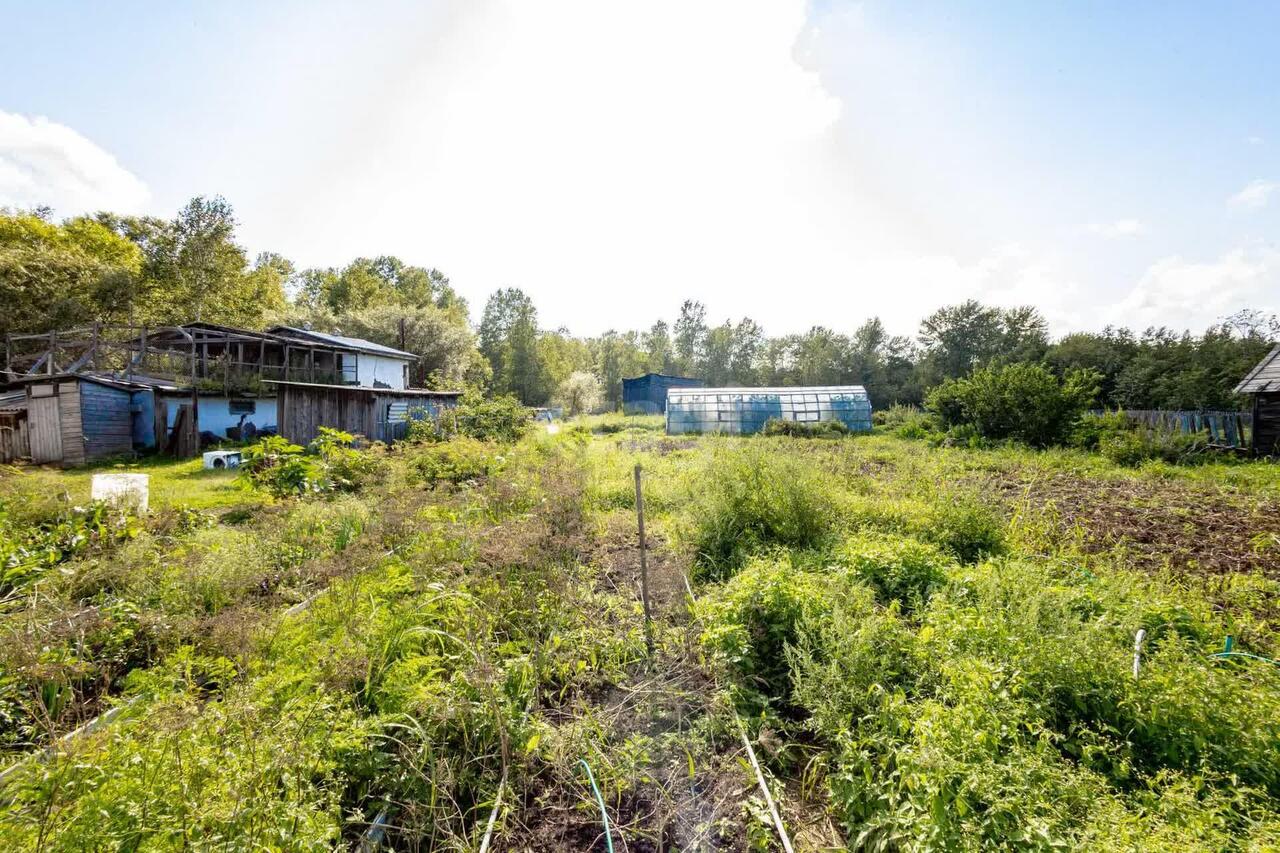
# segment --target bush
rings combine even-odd
[[[382,467],[370,451],[361,451],[352,447],[356,437],[342,431],[321,427],[318,436],[306,450],[279,436],[268,436],[244,449],[239,475],[256,487],[264,489],[278,497],[358,491]]]
[[[531,427],[532,412],[512,396],[504,396],[488,399],[475,390],[469,390],[460,399],[456,407],[443,411],[440,417],[440,433],[444,438],[459,435],[481,440],[513,443],[521,438]]]
[[[0,505],[0,593],[6,592],[42,574],[50,568],[75,557],[103,551],[136,536],[141,528],[138,518],[130,512],[107,503],[97,502],[88,506],[66,509],[55,519],[29,526],[11,518],[7,505]]]
[[[767,436],[785,436],[803,438],[840,438],[850,434],[850,430],[843,422],[835,421],[801,422],[781,419],[769,419],[764,426],[763,434]]]
[[[945,584],[948,566],[953,564],[937,547],[908,538],[867,533],[851,537],[840,544],[832,553],[832,562],[875,590],[884,602],[896,601],[912,609],[927,601],[933,590]]]
[[[1070,370],[1061,380],[1045,367],[1033,363],[976,369],[968,378],[947,380],[930,392],[926,406],[939,417],[946,427],[971,426],[982,438],[994,440],[1012,439],[1040,447],[1065,443],[1073,427],[1097,395],[1099,374],[1084,370]]]
[[[504,459],[497,454],[494,446],[472,438],[460,437],[447,442],[439,443],[422,449],[412,456],[411,463],[415,476],[428,485],[443,482],[455,484],[482,479],[496,473],[501,467]]]
[[[785,709],[790,703],[791,683],[786,651],[797,640],[797,629],[802,619],[824,620],[828,618],[835,598],[832,578],[824,573],[801,571],[783,556],[755,558],[727,583],[697,602],[697,614],[704,627],[701,641],[717,661],[737,683],[742,697],[757,708]],[[839,597],[846,599],[846,608],[868,613],[872,608],[873,597],[870,589],[854,586]]]
[[[813,466],[791,457],[772,455],[761,447],[749,447],[720,452],[703,474],[702,486],[693,503],[691,538],[695,554],[695,570],[699,578],[722,578],[731,574],[751,552],[773,545],[803,548],[820,547],[833,532],[837,521],[835,493],[829,480]]]

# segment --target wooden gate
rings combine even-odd
[[[59,402],[58,395],[47,393],[53,390],[53,385],[31,387],[32,395],[28,402],[28,434],[32,461],[37,464],[62,461],[63,455]],[[47,396],[34,396],[43,391]]]

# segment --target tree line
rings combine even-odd
[[[711,385],[864,385],[876,406],[922,403],[929,389],[982,367],[1025,363],[1042,364],[1061,376],[1077,368],[1100,374],[1099,405],[1135,409],[1229,409],[1239,404],[1231,389],[1280,336],[1277,318],[1247,309],[1215,321],[1199,334],[1157,327],[1138,331],[1115,327],[1051,339],[1045,317],[1032,306],[1001,308],[971,300],[940,308],[924,318],[913,336],[891,334],[875,316],[849,332],[816,325],[804,333],[771,336],[750,317],[713,323],[701,302],[686,300],[672,323],[659,319],[646,329],[607,332],[595,337],[574,336],[566,329],[542,329],[533,300],[518,288],[502,288],[489,297],[473,329],[468,305],[439,269],[410,265],[395,257],[358,258],[343,267],[299,269],[277,253],[261,253],[251,260],[236,240],[234,210],[223,198],[196,197],[169,219],[100,213],[53,222],[47,209],[0,213],[0,334],[45,331],[90,323],[168,325],[196,320],[255,329],[279,322],[333,331],[404,348],[420,357],[411,370],[412,384],[433,387],[477,387],[539,406],[572,394],[575,400],[600,396],[610,409],[620,404],[622,379],[651,371],[699,378]],[[582,387],[588,375],[599,381],[597,393]]]
[[[971,300],[937,309],[921,321],[916,336],[892,335],[875,316],[848,333],[817,325],[803,333],[771,337],[751,318],[710,324],[703,304],[686,300],[673,324],[660,319],[645,331],[611,331],[594,338],[575,338],[563,330],[539,330],[533,300],[517,289],[503,289],[489,299],[479,325],[479,348],[492,369],[491,387],[536,405],[556,397],[556,389],[574,372],[589,371],[599,378],[608,406],[620,404],[623,378],[654,372],[698,378],[713,386],[863,385],[876,406],[923,403],[928,390],[948,380],[968,376],[978,367],[1041,363],[1061,377],[1083,368],[1101,376],[1097,401],[1102,407],[1136,409],[1230,409],[1238,405],[1232,389],[1280,337],[1280,319],[1247,309],[1210,325],[1202,334],[1153,327],[1140,332],[1114,327],[1051,339],[1045,317],[1033,307],[1000,308]]]

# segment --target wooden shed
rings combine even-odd
[[[6,464],[29,456],[29,446],[25,389],[18,388],[0,392],[0,464]]]
[[[1278,345],[1235,387],[1235,393],[1252,397],[1252,417],[1253,431],[1251,443],[1251,450],[1254,456],[1280,456],[1280,345]]]
[[[404,437],[410,413],[416,409],[424,409],[434,418],[444,409],[454,407],[462,393],[419,390],[404,390],[350,386],[267,381],[278,389],[277,404],[278,433],[296,444],[307,444],[317,437],[322,426],[364,436],[371,440],[390,442]]]
[[[133,387],[126,383],[85,375],[62,375],[45,377],[25,383],[28,449],[31,461],[38,464],[51,463],[73,466],[133,450],[132,425]]]

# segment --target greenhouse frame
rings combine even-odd
[[[667,391],[666,434],[709,433],[753,434],[762,431],[767,421],[776,420],[815,423],[825,421],[838,421],[853,431],[871,431],[871,402],[863,386],[813,386],[808,387],[758,388],[672,388]]]

